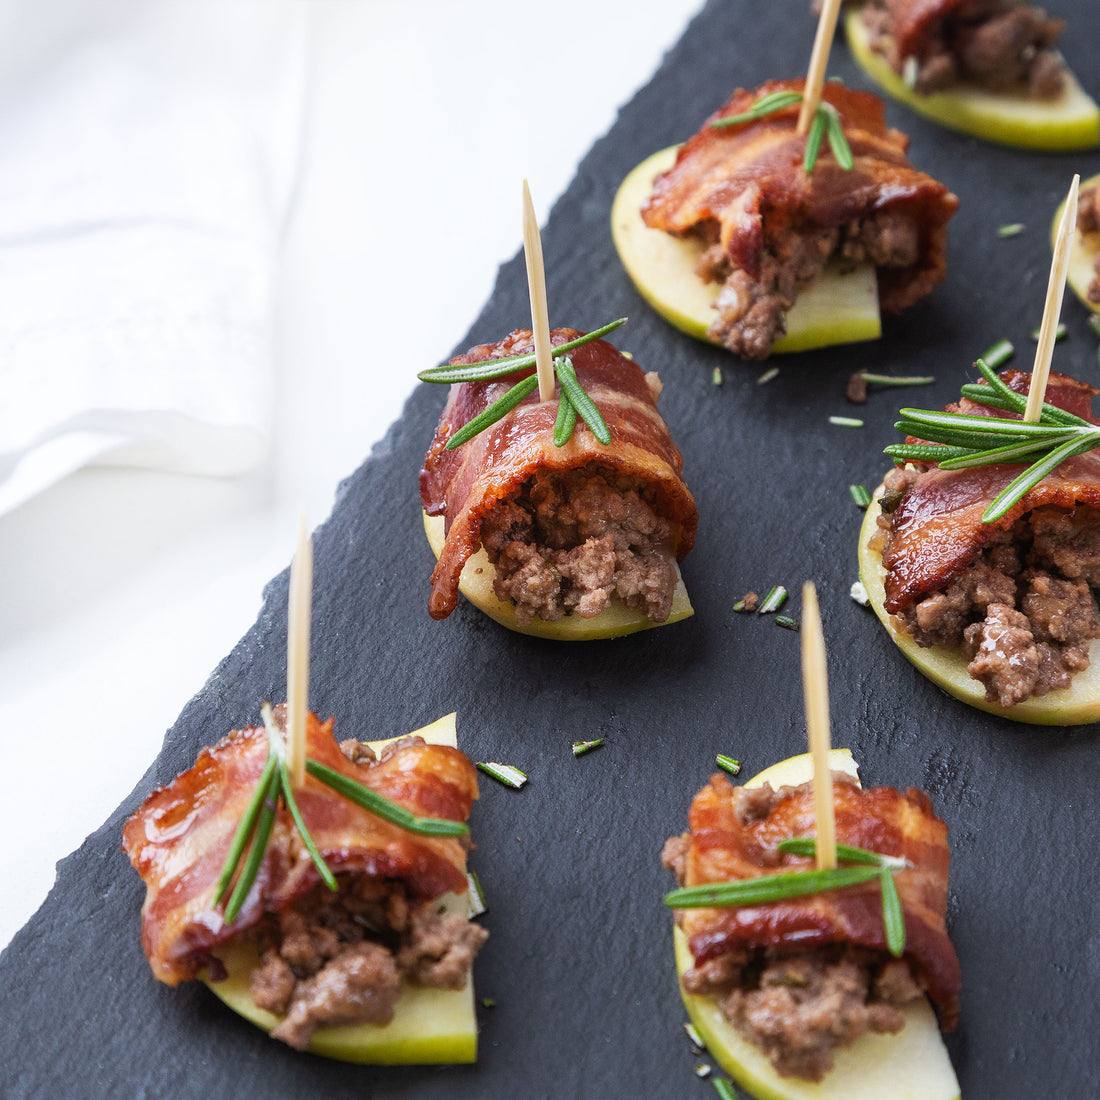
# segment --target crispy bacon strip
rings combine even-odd
[[[906,609],[923,596],[944,587],[978,557],[998,529],[1009,529],[1024,514],[1043,505],[1071,509],[1078,503],[1100,508],[1100,452],[1092,451],[1067,461],[1023,497],[1000,521],[987,525],[980,519],[991,502],[1026,466],[1019,464],[978,467],[952,471],[931,467],[911,486],[892,515],[892,533],[883,552],[885,608],[893,614]],[[1051,372],[1045,400],[1094,423],[1100,423],[1091,414],[1091,402],[1098,389],[1062,374]],[[945,410],[975,415],[1014,417],[1009,413],[964,399]],[[1031,373],[1010,369],[999,376],[1017,393],[1027,394]]]
[[[916,789],[860,788],[848,777],[834,772],[834,794],[838,842],[909,860],[914,865],[894,875],[906,922],[905,958],[939,1009],[944,1029],[952,1027],[958,1010],[960,967],[945,927],[949,859],[946,825],[934,814],[928,795]],[[886,951],[880,888],[876,880],[867,884],[753,907],[678,910],[676,919],[686,936],[697,966],[739,948],[796,947],[842,943]],[[725,775],[717,772],[695,798],[689,811],[690,843],[683,860],[682,885],[689,886],[772,875],[785,866],[793,870],[811,869],[812,859],[777,855],[777,844],[785,838],[815,835],[816,825],[812,784],[780,789],[778,800],[764,818],[740,817],[735,808],[734,790]]]
[[[142,944],[156,978],[172,986],[205,970],[214,977],[223,971],[213,950],[260,920],[264,913],[279,910],[318,885],[320,879],[286,809],[281,807],[255,884],[232,926],[225,925],[222,908],[212,907],[215,885],[243,812],[252,795],[267,757],[267,737],[263,728],[248,728],[231,733],[216,745],[201,752],[194,766],[167,785],[152,792],[124,826],[123,847],[148,888],[142,914]],[[360,808],[309,776],[295,793],[300,811],[318,848],[334,874],[362,874],[404,881],[412,897],[427,899],[466,888],[464,845],[458,839],[415,836]],[[352,763],[332,737],[333,719],[321,723],[310,713],[307,722],[307,756],[366,785],[418,815],[465,821],[477,794],[476,772],[464,755],[454,748],[423,743],[402,745],[380,763]]]
[[[795,135],[798,104],[756,121],[714,130],[709,121],[745,112],[762,96],[782,90],[803,91],[804,80],[770,81],[754,91],[741,89],[680,149],[675,165],[655,181],[653,194],[641,214],[647,225],[681,236],[717,223],[719,240],[729,252],[735,266],[757,280],[764,253],[783,254],[785,242],[792,232],[836,228],[884,210],[912,212],[920,229],[919,257],[911,267],[878,269],[880,308],[895,313],[917,302],[946,276],[947,223],[958,205],[948,188],[910,165],[906,156],[908,137],[886,127],[883,101],[870,93],[827,82],[822,98],[838,110],[855,162],[850,172],[823,153],[811,175],[803,170],[805,138]]]
[[[643,479],[652,488],[659,510],[677,530],[673,552],[680,561],[694,545],[698,509],[681,476],[682,459],[657,408],[653,387],[660,389],[655,375],[646,376],[638,365],[604,341],[594,341],[570,352],[579,382],[601,411],[613,440],[605,447],[579,419],[571,440],[559,448],[552,442],[558,399],[540,403],[534,393],[512,413],[459,448],[448,452],[445,445],[454,433],[504,394],[523,374],[485,382],[453,385],[420,474],[421,501],[427,514],[446,516],[446,543],[433,574],[429,611],[434,618],[443,619],[455,609],[462,566],[481,544],[481,522],[494,506],[539,471],[567,471],[594,463]],[[530,330],[517,330],[498,343],[478,346],[450,362],[465,363],[529,353],[533,347]],[[555,347],[583,334],[572,329],[555,329],[550,336]]]

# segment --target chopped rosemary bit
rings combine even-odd
[[[723,383],[723,378],[721,368],[715,365],[712,372],[712,383],[716,386],[721,386]]]
[[[733,604],[733,610],[738,613],[753,613],[758,609],[759,603],[759,596],[753,591],[749,591],[740,599]]]
[[[586,741],[572,741],[572,752],[575,758],[581,756],[605,744],[606,738],[603,737],[592,740]]]
[[[864,426],[863,419],[832,415],[828,418],[830,423],[836,426],[850,427],[855,428],[860,428]]]
[[[776,612],[784,603],[788,596],[788,591],[783,585],[776,585],[771,588],[765,597],[759,608],[759,614],[765,614]]]
[[[491,762],[477,762],[476,767],[481,771],[504,785],[517,790],[523,787],[528,781],[527,774],[514,766]]]
[[[1010,238],[1020,235],[1025,229],[1024,223],[1011,223],[999,227],[997,231],[998,238]]]
[[[803,165],[805,173],[810,174],[816,165],[822,140],[826,136],[836,163],[846,171],[851,170],[855,163],[837,109],[823,100],[816,110],[807,137]],[[767,94],[754,102],[747,111],[712,121],[709,127],[719,129],[759,120],[766,116],[791,107],[803,100],[803,93],[790,90],[782,90]]]
[[[1063,339],[1067,334],[1068,330],[1065,323],[1059,323],[1055,330],[1055,340],[1058,341]],[[1041,327],[1038,327],[1030,331],[1031,338],[1036,341],[1040,338]]]
[[[849,485],[849,491],[853,501],[860,509],[866,509],[870,504],[872,499],[871,494],[864,485]]]
[[[1014,355],[1015,349],[1013,344],[1008,339],[1001,339],[985,352],[981,359],[990,367],[994,369],[1004,364]]]
[[[756,380],[757,385],[765,384],[776,378],[779,374],[779,368],[773,366],[761,373]]]
[[[779,626],[796,632],[800,629],[798,620],[786,615],[777,615],[775,619],[775,624]]]
[[[691,1022],[687,1022],[682,1025],[692,1044],[700,1051],[706,1050],[706,1044],[695,1025]]]
[[[731,1080],[724,1078],[712,1078],[712,1082],[721,1100],[737,1100],[736,1094]]]
[[[488,1010],[496,1007],[496,1002],[494,998],[488,997],[481,997],[481,1005]]]
[[[1088,320],[1088,324],[1094,335],[1100,336],[1100,314],[1095,313],[1091,313]]]
[[[884,450],[899,465],[909,461],[937,462],[943,470],[1006,463],[1032,463],[1000,492],[982,515],[982,523],[994,523],[1008,513],[1032,488],[1067,459],[1100,447],[1100,428],[1056,406],[1043,403],[1038,424],[1019,420],[904,408],[894,427],[905,435],[930,442],[890,445]],[[960,388],[963,396],[986,405],[1022,414],[1026,407],[1026,399],[1009,388],[981,358],[975,363],[988,385],[966,384]]]
[[[837,843],[836,852],[838,861],[858,865],[824,870],[788,871],[751,878],[679,888],[666,895],[665,904],[672,908],[744,907],[770,903],[879,880],[882,898],[883,920],[887,948],[895,957],[903,954],[905,943],[905,927],[904,916],[893,875],[911,865],[904,858],[887,856],[864,849]],[[780,841],[777,847],[780,853],[812,858],[816,853],[816,840],[808,837],[792,837]]]
[[[902,78],[904,85],[912,92],[916,87],[917,81],[919,74],[919,63],[918,58],[914,55],[908,55],[903,62]]]
[[[472,871],[467,871],[468,896],[468,917],[474,917],[479,916],[487,912],[488,907],[477,873]]]
[[[698,1078],[703,1079],[709,1077],[712,1072],[712,1067],[706,1063],[700,1063],[695,1066],[695,1074]]]
[[[716,765],[721,769],[734,776],[738,775],[741,769],[741,763],[737,760],[725,754],[717,754],[716,759]]]
[[[935,382],[935,376],[890,376],[864,371],[860,371],[859,375],[865,382],[890,387],[902,387],[926,385]]]
[[[850,586],[850,598],[862,606],[867,608],[870,604],[870,599],[863,583],[859,579]]]

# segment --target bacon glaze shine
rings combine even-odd
[[[661,382],[606,342],[597,340],[569,352],[580,383],[598,407],[611,433],[611,444],[601,444],[579,418],[572,437],[560,448],[552,440],[559,401],[540,402],[536,391],[507,416],[455,450],[445,449],[450,436],[499,398],[529,371],[486,382],[453,384],[420,475],[421,502],[428,516],[445,516],[446,541],[432,576],[429,610],[435,619],[447,617],[457,605],[460,575],[467,560],[484,543],[497,573],[497,595],[517,602],[517,617],[554,619],[572,611],[586,617],[598,614],[615,594],[659,622],[667,617],[674,577],[670,562],[682,560],[694,544],[698,508],[681,475],[682,459],[656,406]],[[528,353],[533,347],[530,330],[517,330],[497,343],[477,346],[451,363],[467,363]],[[550,338],[555,347],[582,334],[572,329],[555,329]]]
[[[764,358],[784,328],[784,316],[800,292],[818,278],[830,258],[853,265],[869,261],[876,267],[881,310],[896,313],[912,305],[946,277],[947,224],[958,204],[947,187],[911,166],[906,155],[908,137],[886,126],[883,101],[873,94],[826,82],[822,99],[838,111],[855,163],[847,172],[833,158],[825,141],[812,174],[803,169],[806,139],[795,134],[799,104],[755,120],[715,130],[709,122],[748,111],[759,98],[780,91],[803,91],[804,80],[770,81],[753,91],[741,89],[681,148],[673,168],[658,178],[641,216],[647,225],[676,235],[697,237],[709,246],[696,272],[707,282],[725,282],[717,303],[718,317],[707,335],[747,358]]]
[[[373,1000],[367,1022],[387,1023],[404,974],[387,955],[394,942],[407,949],[418,919],[428,920],[433,898],[466,889],[466,846],[461,839],[416,836],[352,803],[309,775],[295,793],[299,809],[316,845],[341,887],[337,895],[324,887],[286,807],[281,802],[256,880],[232,926],[213,903],[216,883],[243,812],[253,794],[269,753],[265,729],[247,728],[233,732],[200,754],[194,766],[164,787],[154,790],[124,826],[123,848],[148,888],[142,911],[142,945],[156,978],[170,985],[201,976],[215,981],[226,974],[217,952],[239,938],[253,939],[263,956],[267,997],[259,1006],[297,1018],[290,1033],[273,1033],[297,1047],[307,1046],[314,1026],[359,1021],[353,978],[382,983],[386,990],[377,997],[358,990],[359,1003]],[[465,821],[478,794],[475,769],[460,751],[412,736],[395,742],[376,761],[368,746],[334,741],[332,719],[321,724],[312,713],[307,718],[307,756],[378,792],[419,816]],[[452,929],[434,918],[433,933],[453,934],[448,951],[468,964],[439,983],[459,988],[485,931],[463,919]],[[345,929],[377,910],[395,916],[380,946],[366,941],[360,929],[349,939]],[[298,935],[296,957],[279,941]],[[281,976],[281,995],[271,996],[272,973]],[[334,986],[342,989],[342,1004],[334,1007]],[[371,977],[362,976],[369,955]]]
[[[888,473],[878,541],[884,569],[885,606],[921,646],[960,647],[969,662],[970,675],[984,684],[987,697],[1005,707],[1068,685],[1073,673],[1089,666],[1088,641],[1100,635],[1097,595],[1100,590],[1100,453],[1094,450],[1067,460],[1030,491],[1000,520],[986,525],[981,518],[988,505],[1025,467],[1016,463],[948,471],[927,463]],[[1096,424],[1090,408],[1096,388],[1052,371],[1045,400]],[[964,399],[945,410],[983,416],[1014,417],[1009,413]],[[1000,376],[1013,391],[1026,396],[1031,374],[1011,369]]]
[[[894,875],[906,925],[906,948],[900,961],[887,952],[880,888],[876,882],[756,906],[678,910],[675,919],[686,937],[695,965],[683,975],[687,991],[717,997],[730,1024],[767,1053],[779,1074],[821,1080],[832,1065],[832,1050],[868,1031],[898,1031],[903,1024],[898,1007],[926,992],[939,1011],[942,1028],[953,1029],[958,1014],[960,967],[945,927],[949,860],[946,825],[936,817],[926,793],[915,789],[861,788],[847,774],[833,773],[837,842],[907,859],[912,864]],[[703,885],[813,868],[813,860],[779,853],[776,845],[785,838],[815,835],[816,823],[812,783],[794,787],[735,787],[719,772],[696,796],[689,811],[689,832],[667,841],[662,859],[683,886]]]

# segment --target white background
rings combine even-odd
[[[356,468],[399,413],[420,369],[441,361],[465,332],[491,291],[497,266],[521,247],[520,179],[528,177],[541,222],[568,184],[582,155],[613,124],[617,109],[645,84],[702,0],[518,3],[514,0],[314,0],[309,4],[311,85],[299,187],[280,260],[275,338],[275,445],[269,463],[246,478],[215,480],[127,470],[91,469],[74,475],[0,519],[0,838],[0,948],[46,898],[56,863],[101,824],[144,773],[180,710],[256,617],[264,583],[289,561],[301,509],[315,526],[328,514],[337,482]]]

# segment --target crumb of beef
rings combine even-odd
[[[271,1034],[298,1049],[307,1049],[315,1028],[354,1023],[388,1024],[404,983],[455,990],[465,984],[473,959],[489,933],[459,914],[441,912],[437,901],[411,902],[401,882],[341,875],[337,894],[321,886],[277,914],[270,914],[248,934],[256,944],[262,960],[250,975],[251,996],[256,1005],[284,1018]]]
[[[1094,186],[1081,191],[1079,196],[1076,223],[1077,230],[1083,234],[1100,232],[1100,187]],[[1100,256],[1093,263],[1094,277],[1087,289],[1086,296],[1089,302],[1100,303]]]
[[[938,21],[913,54],[901,56],[894,33],[898,9],[905,6],[904,0],[867,0],[862,15],[873,50],[882,55],[918,94],[927,95],[967,81],[994,92],[1009,92],[1023,88],[1032,98],[1049,99],[1061,94],[1065,79],[1065,68],[1054,46],[1065,25],[1063,20],[1049,18],[1042,9],[1014,0],[969,0]]]
[[[372,763],[376,761],[376,755],[369,745],[351,738],[340,742],[339,747],[347,759],[354,763]]]
[[[905,1024],[900,1007],[923,995],[906,962],[893,959],[887,952],[842,945],[830,945],[810,950],[757,949],[747,954],[725,956],[685,972],[684,985],[689,991],[716,997],[732,1026],[766,1053],[779,1075],[821,1081],[833,1064],[835,1047],[850,1044],[866,1032],[895,1033]]]
[[[481,542],[496,570],[494,589],[498,598],[515,603],[517,621],[524,626],[536,617],[552,622],[571,612],[587,618],[600,614],[614,598],[660,623],[669,617],[675,585],[670,524],[658,514],[643,482],[593,464],[580,469],[561,472],[540,471],[490,512],[481,525]]]
[[[1089,640],[1100,636],[1100,614],[1094,589],[1100,586],[1100,510],[1082,506],[1072,511],[1040,507],[1020,519],[1011,529],[995,531],[983,553],[944,588],[928,594],[895,617],[920,646],[959,647],[967,660],[969,674],[984,685],[987,699],[1007,706],[1069,686],[1073,674],[1089,666]],[[890,516],[880,517],[880,535],[890,532]]]
[[[691,845],[691,837],[689,832],[668,838],[662,850],[661,859],[663,866],[674,873],[678,881],[682,884],[685,871],[685,860]]]

